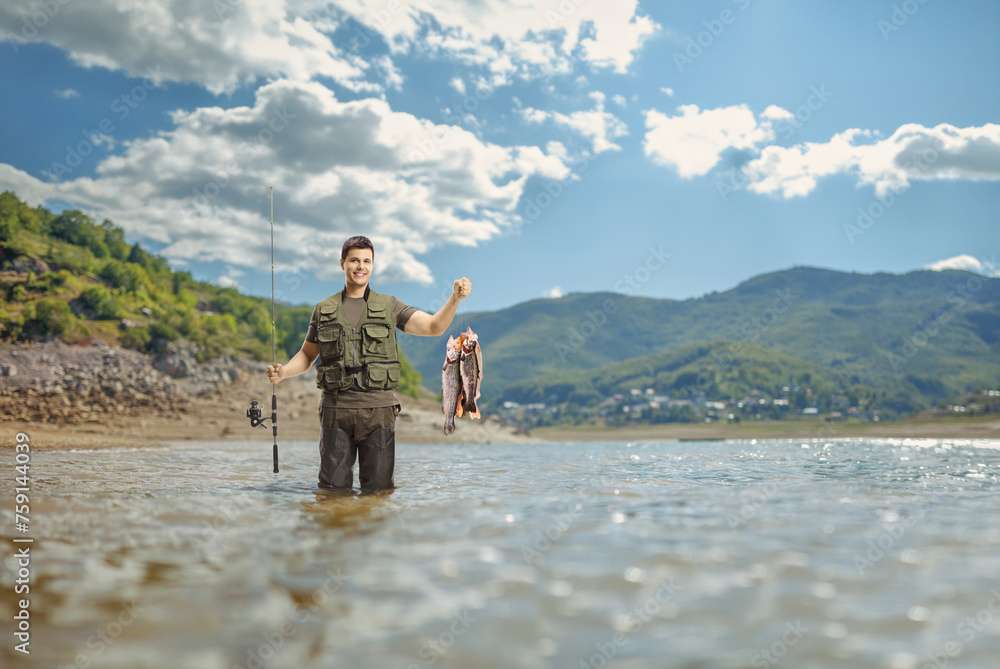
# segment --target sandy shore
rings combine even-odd
[[[560,441],[627,440],[682,440],[765,438],[905,437],[916,438],[987,438],[1000,439],[1000,416],[989,417],[957,418],[934,416],[920,416],[898,421],[873,423],[867,422],[827,422],[820,419],[808,420],[698,424],[670,424],[615,428],[563,426],[538,428],[531,432],[532,436],[545,440]]]

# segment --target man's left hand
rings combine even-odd
[[[460,300],[468,297],[471,292],[472,288],[471,280],[467,277],[462,277],[453,281],[453,297],[454,297]]]

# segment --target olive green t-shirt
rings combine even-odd
[[[356,380],[351,389],[340,391],[337,395],[336,406],[343,408],[367,408],[391,406],[402,403],[397,391],[390,389],[372,389],[368,390],[360,388]],[[366,302],[364,298],[343,297],[341,304],[344,320],[354,326],[360,326],[365,312]],[[394,296],[390,296],[392,300],[391,316],[399,330],[403,331],[406,323],[417,309],[402,302]],[[313,343],[318,343],[317,334],[317,305],[313,310],[306,340]]]

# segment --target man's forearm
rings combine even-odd
[[[460,300],[453,294],[448,300],[432,317],[432,329],[439,335],[444,333],[452,323]]]
[[[289,378],[299,375],[307,371],[310,367],[313,361],[300,349],[297,354],[290,359],[282,368],[284,377]]]

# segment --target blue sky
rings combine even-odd
[[[0,187],[56,209],[73,205],[122,225],[130,238],[165,253],[175,267],[261,295],[270,290],[263,184],[276,183],[281,297],[311,303],[339,289],[339,243],[349,234],[369,234],[377,243],[375,286],[427,311],[439,306],[454,277],[469,275],[475,287],[463,310],[492,309],[559,292],[609,290],[677,299],[725,289],[755,274],[804,264],[859,271],[906,271],[939,263],[993,273],[1000,258],[1000,5],[990,2],[644,2],[612,10],[564,0],[533,11],[508,12],[498,3],[426,2],[421,14],[401,0],[391,14],[349,1],[274,5],[263,16],[223,2],[194,17],[166,1],[155,28],[141,9],[124,16],[109,2],[69,5],[35,16],[15,8],[0,9],[0,61],[10,93],[0,126]]]

